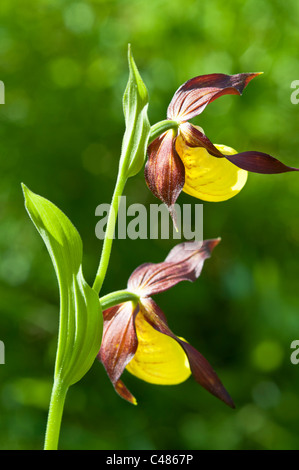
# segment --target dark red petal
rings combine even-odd
[[[178,342],[184,350],[188,358],[192,375],[199,384],[209,392],[221,400],[229,406],[233,408],[235,407],[233,401],[221,382],[216,373],[206,359],[194,347],[182,340],[172,333],[172,332],[164,321],[164,314],[155,302],[151,298],[141,299],[140,308],[145,318],[151,326],[161,333],[162,333],[172,338]]]
[[[175,139],[172,129],[153,141],[148,148],[148,160],[145,167],[145,177],[147,185],[154,195],[167,205],[169,210],[172,215],[174,205],[184,185],[185,179],[185,169],[183,164],[175,149]]]
[[[233,408],[235,407],[234,403],[230,396],[226,390],[215,372],[209,363],[194,347],[182,340],[178,338],[177,340],[184,350],[188,358],[192,374],[196,381],[203,387],[212,394],[220,399],[229,406]]]
[[[208,104],[223,95],[230,94],[241,95],[244,89],[250,81],[261,73],[242,73],[240,74],[231,75],[219,74],[212,74],[195,77],[182,85],[176,92],[168,108],[167,115],[168,119],[186,121],[200,114]]]
[[[180,127],[180,131],[181,135],[189,147],[203,147],[212,155],[216,157],[225,158],[240,168],[250,172],[265,174],[275,174],[293,171],[299,171],[299,169],[297,168],[287,166],[275,158],[265,153],[254,151],[248,151],[239,153],[232,155],[225,155],[221,153],[203,133],[190,123],[183,123]]]
[[[275,174],[293,171],[299,171],[299,169],[297,168],[287,166],[275,158],[265,153],[254,151],[248,151],[232,155],[226,155],[225,157],[231,162],[240,168],[248,171],[257,173],[266,174]]]
[[[159,293],[169,289],[178,283],[185,280],[194,281],[198,278],[201,272],[205,259],[209,258],[214,247],[219,243],[220,239],[214,239],[201,242],[184,242],[174,247],[170,252],[164,262],[155,264],[153,263],[147,263],[140,266],[133,272],[128,281],[128,290],[137,291],[143,297]]]
[[[138,306],[134,306],[132,302],[127,302],[118,306],[108,309],[103,312],[104,320],[103,334],[101,347],[97,358],[102,362],[113,385],[115,385],[122,374],[126,366],[133,357],[137,349],[138,343],[135,328],[135,318],[139,310]]]
[[[219,158],[223,158],[224,156],[212,143],[205,134],[201,132],[201,131],[191,124],[186,122],[180,126],[180,133],[182,137],[186,143],[189,147],[203,147],[212,155]]]

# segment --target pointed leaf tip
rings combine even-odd
[[[26,197],[31,193],[32,193],[28,187],[22,182],[21,185],[22,190],[24,198],[25,198],[25,202],[26,201]]]

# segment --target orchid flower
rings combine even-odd
[[[111,381],[119,395],[131,403],[136,404],[136,400],[120,379],[125,368],[132,374],[149,383],[164,385],[178,384],[184,381],[192,374],[196,381],[204,388],[230,406],[234,407],[233,401],[227,392],[209,363],[199,352],[184,339],[175,335],[170,329],[164,314],[151,296],[169,289],[184,280],[195,281],[200,275],[205,259],[209,258],[214,247],[219,243],[220,239],[212,239],[201,242],[184,242],[174,247],[170,252],[164,262],[158,263],[146,263],[138,267],[131,275],[128,282],[128,291],[135,293],[138,301],[134,302],[128,301],[103,311],[104,325],[102,343],[98,357],[103,364]]]
[[[148,186],[155,196],[165,203],[172,215],[174,205],[181,191],[206,201],[223,201],[229,199],[238,193],[245,185],[248,171],[259,173],[280,173],[298,170],[287,166],[271,156],[262,152],[250,151],[238,153],[230,147],[222,145],[213,145],[200,127],[192,125],[188,121],[202,112],[208,104],[223,95],[228,94],[241,95],[248,83],[260,73],[242,73],[234,75],[214,74],[199,76],[192,79],[183,84],[174,95],[167,110],[167,120],[173,121],[176,125],[157,137],[148,147],[148,159],[145,169],[145,178]]]

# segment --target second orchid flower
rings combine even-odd
[[[231,407],[235,407],[232,400],[208,361],[192,346],[184,339],[175,335],[169,328],[165,315],[154,301],[151,296],[169,289],[184,280],[194,281],[199,277],[205,260],[210,257],[212,251],[219,242],[219,238],[200,242],[185,242],[174,247],[170,252],[164,262],[158,263],[146,263],[138,267],[131,275],[128,282],[128,291],[136,294],[138,301],[134,302],[129,301],[104,310],[104,326],[102,344],[98,357],[103,364],[114,387],[118,394],[131,403],[136,404],[136,400],[120,379],[125,369],[142,380],[155,384],[166,385],[178,384],[184,381],[192,374],[196,381],[208,391]]]

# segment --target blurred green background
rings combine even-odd
[[[20,183],[49,199],[66,213],[79,230],[84,244],[84,270],[86,279],[92,283],[97,268],[102,242],[95,237],[95,207],[103,202],[111,202],[124,126],[122,98],[128,75],[127,44],[131,42],[135,60],[148,89],[150,98],[149,117],[152,124],[166,117],[167,106],[175,91],[183,82],[197,75],[209,73],[265,72],[249,84],[242,97],[225,96],[214,102],[193,122],[202,126],[212,141],[232,146],[240,151],[257,150],[270,153],[289,165],[299,167],[299,106],[291,103],[291,83],[299,78],[299,1],[219,0],[200,1],[194,0],[89,0],[0,0],[0,78],[5,84],[5,104],[0,106],[0,338],[5,344],[5,365],[0,365],[0,449],[42,449],[53,372],[58,324],[59,301],[57,283],[51,263],[42,241],[25,212]],[[299,337],[299,176],[295,173],[280,175],[249,175],[248,183],[239,195],[226,203],[204,203],[204,238],[222,236],[222,241],[205,265],[201,278],[195,284],[183,283],[155,298],[166,314],[172,331],[190,341],[211,362],[236,403],[236,409],[232,410],[206,392],[191,378],[181,385],[165,387],[147,384],[125,372],[123,379],[140,404],[135,408],[117,396],[100,362],[96,362],[84,379],[69,390],[63,419],[60,449],[297,449],[299,445],[299,367],[290,362],[290,343]],[[129,275],[141,262],[161,262],[175,242],[162,240],[116,240],[103,293],[125,287]],[[126,187],[127,204],[138,202],[147,205],[158,202],[147,188],[141,171]],[[179,198],[179,204],[201,202],[183,194]]]

